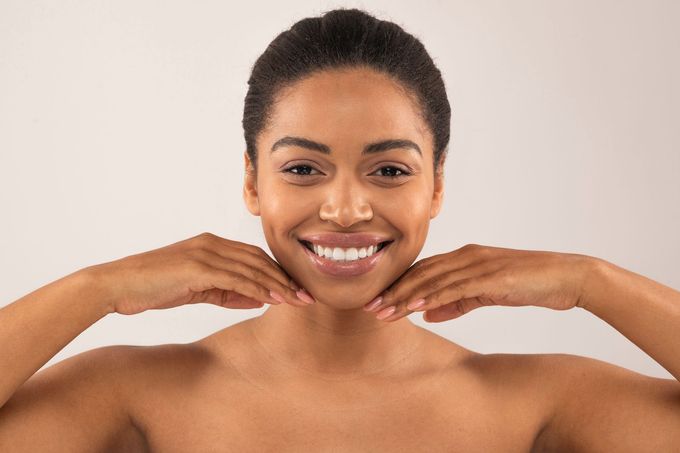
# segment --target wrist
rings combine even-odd
[[[83,295],[83,299],[86,299],[88,304],[95,306],[102,317],[115,312],[113,301],[105,283],[103,276],[96,265],[80,269],[72,274],[73,282],[79,293]]]
[[[609,276],[612,270],[609,262],[600,258],[591,256],[583,255],[583,275],[581,293],[577,306],[591,312],[596,308],[598,303],[603,299],[603,293],[602,289],[606,286]]]

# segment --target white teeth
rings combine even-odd
[[[365,258],[372,255],[377,251],[378,245],[372,245],[368,247],[356,248],[349,248],[345,249],[337,247],[334,248],[321,246],[316,244],[312,244],[312,247],[315,253],[319,256],[336,261],[353,261],[359,259]]]

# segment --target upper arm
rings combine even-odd
[[[680,445],[680,383],[674,379],[665,379],[646,376],[612,364],[595,359],[565,354],[553,354],[552,377],[559,380],[561,390],[554,405],[554,411],[551,418],[537,439],[535,450],[548,452],[563,451],[575,452],[584,451],[648,452],[677,451]]]
[[[124,389],[125,381],[121,376],[126,367],[126,352],[135,346],[109,346],[91,350],[68,358],[38,372],[28,379],[0,409],[0,451],[24,452],[87,452],[108,451],[125,445],[125,451],[143,451],[141,434],[134,427],[128,412]]]

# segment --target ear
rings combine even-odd
[[[433,200],[432,198],[430,217],[432,219],[436,217],[439,213],[443,202],[444,192],[444,164],[446,156],[446,153],[442,153],[439,159],[439,164],[436,166],[436,170],[434,176],[434,181]]]
[[[252,215],[259,216],[260,212],[257,188],[257,182],[255,169],[246,151],[244,152],[245,170],[245,174],[243,190],[243,198],[247,208]]]

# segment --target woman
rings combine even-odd
[[[648,377],[598,360],[564,354],[478,354],[411,323],[405,315],[422,310],[426,321],[443,323],[484,305],[535,306],[564,310],[578,307],[591,311],[637,344],[680,379],[680,294],[672,289],[597,258],[576,254],[518,250],[470,245],[413,263],[424,245],[430,220],[439,213],[443,197],[443,168],[449,137],[450,110],[441,76],[420,42],[395,24],[378,20],[360,10],[333,10],[318,18],[306,18],[278,36],[257,61],[250,77],[243,122],[246,137],[244,200],[251,214],[260,216],[266,240],[276,262],[260,248],[206,233],[162,248],[85,268],[32,292],[1,310],[0,451],[124,451],[193,452],[216,451],[487,451],[676,451],[680,442],[680,384],[675,380]],[[274,304],[262,315],[239,323],[193,343],[150,346],[108,346],[79,354],[32,375],[76,336],[108,313],[132,314],[201,302],[232,308],[255,308]]]

